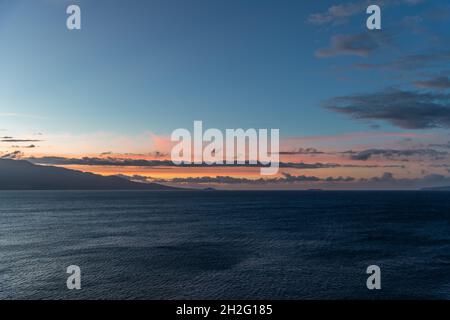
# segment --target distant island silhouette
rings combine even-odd
[[[104,176],[57,167],[49,166],[36,165],[24,160],[0,159],[0,190],[184,190],[177,188],[154,183],[143,183],[135,182],[116,176]]]
[[[450,186],[444,186],[442,187],[433,187],[423,188],[420,190],[429,191],[450,191]]]

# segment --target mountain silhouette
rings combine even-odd
[[[141,183],[135,182],[116,176],[104,176],[57,167],[36,165],[23,160],[0,159],[0,190],[177,190],[178,188],[171,187],[153,183]]]

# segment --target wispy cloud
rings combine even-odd
[[[416,81],[413,82],[414,85],[419,88],[438,89],[444,90],[445,89],[450,89],[450,78],[449,78],[445,76],[439,76],[428,80]]]
[[[341,23],[345,22],[348,18],[357,14],[365,12],[365,8],[367,8],[368,1],[359,1],[361,2],[356,2],[344,4],[338,4],[330,6],[325,12],[318,12],[310,14],[308,18],[308,22],[312,24],[318,25],[322,25],[332,23]]]
[[[416,71],[419,69],[424,69],[438,67],[450,62],[450,51],[443,51],[445,52],[423,53],[419,54],[415,54],[403,55],[389,62],[376,64],[377,63],[359,63],[355,64],[356,67],[362,69],[373,69],[377,68],[394,70],[403,71]]]
[[[367,57],[373,52],[384,45],[388,44],[390,40],[386,33],[376,32],[365,32],[360,34],[350,35],[337,35],[332,37],[330,45],[328,48],[320,49],[315,52],[315,55],[320,58],[330,57],[338,55],[354,55],[363,57]]]
[[[326,11],[313,13],[309,16],[307,21],[312,24],[316,25],[337,24],[342,24],[348,21],[350,17],[360,14],[362,15],[366,13],[366,8],[371,4],[376,4],[384,8],[394,5],[400,5],[405,4],[410,5],[414,5],[424,1],[425,0],[379,0],[374,3],[374,1],[364,0],[349,3],[341,4],[336,4],[329,7]]]

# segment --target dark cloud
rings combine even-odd
[[[123,166],[130,166],[153,167],[163,166],[186,167],[211,167],[210,165],[204,164],[193,164],[175,165],[169,160],[146,160],[124,159],[116,159],[90,158],[86,157],[82,158],[47,157],[31,157],[26,159],[31,162],[36,164],[55,165],[94,165]],[[347,164],[325,163],[315,162],[317,163],[291,162],[279,162],[279,168],[308,169],[313,169],[336,168],[342,167],[353,168],[387,168],[385,167],[394,168],[392,167],[398,168],[405,167],[398,165],[359,165]],[[259,164],[248,164],[239,164],[230,165],[226,164],[220,165],[214,165],[214,167],[226,166],[227,167],[241,167],[245,166],[250,167],[263,167]],[[348,151],[341,154],[352,154],[357,153],[352,151]]]
[[[335,178],[333,177],[321,178],[314,176],[309,176],[301,175],[297,176],[286,173],[282,173],[282,177],[270,178],[263,178],[255,179],[241,178],[226,176],[221,176],[211,177],[207,176],[201,177],[188,177],[168,179],[157,179],[159,180],[150,179],[150,181],[160,183],[174,183],[207,184],[217,183],[220,184],[251,184],[255,185],[276,184],[285,184],[307,182],[350,182],[356,180],[351,177],[339,177]]]
[[[26,160],[36,164],[55,165],[96,165],[119,166],[133,166],[150,167],[165,166],[188,167],[213,167],[206,164],[190,164],[174,165],[171,160],[152,160],[132,159],[114,158],[110,157],[104,158],[89,157],[77,158],[70,158],[46,156],[48,157],[31,157]],[[340,167],[340,165],[332,163],[323,163],[283,162],[278,165],[285,168],[309,169],[332,168]],[[251,164],[247,162],[246,164],[235,164],[233,165],[223,164],[212,165],[216,167],[222,166],[231,167],[261,167],[264,165],[258,164]]]
[[[282,173],[283,175],[283,182],[291,183],[294,182],[308,182],[315,181],[336,182],[348,182],[353,181],[356,179],[352,177],[338,177],[336,178],[332,177],[328,177],[324,179],[312,176],[313,177],[307,176],[295,176],[288,173]]]
[[[376,177],[369,179],[369,181],[374,182],[391,182],[395,180],[394,176],[393,174],[389,172],[385,172],[381,177]]]
[[[450,164],[432,164],[431,167],[438,168],[450,168]]]
[[[332,37],[329,48],[320,49],[315,52],[316,56],[320,58],[329,57],[339,55],[353,55],[365,57],[369,56],[372,52],[389,43],[389,39],[386,33],[376,32],[378,31],[373,31],[354,35],[337,35]]]
[[[375,177],[368,179],[360,179],[359,182],[363,185],[369,185],[373,187],[392,188],[400,189],[405,188],[422,188],[431,187],[446,186],[450,185],[450,177],[438,174],[430,174],[420,178],[396,178],[391,172],[386,172],[380,177]]]
[[[167,157],[170,155],[167,153],[162,152],[158,151],[157,151],[150,153],[151,156],[158,157]]]
[[[141,154],[131,153],[115,153],[111,151],[107,151],[105,152],[99,153],[100,157],[110,156],[110,158],[119,157],[119,156],[124,157],[138,156],[145,157],[151,157],[162,158],[167,157],[170,155],[168,153],[164,153],[159,151],[151,152],[145,154],[139,153]]]
[[[350,158],[353,160],[360,160],[364,161],[368,160],[374,156],[377,156],[390,159],[401,157],[410,157],[414,156],[425,157],[429,157],[435,160],[440,159],[448,155],[448,152],[443,151],[439,151],[432,149],[415,149],[405,150],[383,149],[369,149],[361,151],[351,154]]]
[[[71,158],[47,156],[45,157],[31,157],[27,159],[31,162],[36,164],[57,165],[94,165],[117,166],[140,166],[144,167],[149,166],[170,166],[174,164],[169,160],[154,160],[132,159],[123,158],[105,157],[93,157]]]
[[[17,143],[34,142],[41,142],[42,140],[25,139],[11,139],[7,138],[9,139],[2,139],[1,142]]]
[[[315,148],[299,148],[299,149],[292,151],[282,151],[278,153],[281,155],[297,155],[295,154],[304,155],[311,155],[320,154],[324,154],[325,152],[320,151]]]
[[[162,166],[173,167],[242,167],[255,167],[259,168],[264,166],[260,164],[236,164],[232,165],[224,164],[217,164],[212,166],[205,164],[191,164],[175,165],[169,160],[147,160],[133,159],[85,157],[81,158],[69,158],[45,156],[47,157],[30,157],[25,159],[35,164],[48,165],[68,165],[117,166],[123,166],[158,167]],[[332,163],[321,163],[317,162],[315,163],[293,162],[279,162],[279,168],[306,169],[319,169],[345,167],[362,167],[366,168],[383,167],[400,167],[398,166],[366,166],[344,165]]]
[[[12,148],[36,148],[36,145],[32,144],[31,145],[25,146],[12,146]]]
[[[436,77],[432,79],[428,80],[420,81],[414,81],[413,83],[416,87],[420,88],[439,89],[450,89],[450,80],[449,78],[444,76],[439,76],[441,77]]]
[[[308,163],[300,162],[296,163],[292,162],[282,162],[278,164],[280,168],[286,168],[307,169],[311,169],[332,168],[336,168],[341,166],[339,164],[331,163]]]
[[[429,147],[442,148],[446,149],[450,149],[450,141],[446,143],[436,144],[430,144]]]
[[[0,157],[2,159],[20,159],[23,155],[23,153],[19,151],[15,151],[10,153],[5,154]]]
[[[389,165],[354,165],[348,164],[350,165],[341,165],[341,167],[346,168],[398,168],[405,169],[405,165],[395,165],[397,164]]]
[[[119,166],[136,166],[147,167],[166,166],[189,167],[211,167],[210,165],[204,164],[190,164],[174,165],[171,160],[154,160],[132,159],[117,158],[109,157],[104,158],[90,157],[76,158],[54,157],[49,156],[45,157],[31,157],[26,160],[36,164],[57,165],[96,165]],[[339,167],[339,165],[331,163],[316,163],[308,164],[301,162],[297,163],[280,163],[280,167],[306,169],[331,168]],[[236,167],[239,166],[261,167],[263,165],[257,164],[249,164],[248,162],[245,164],[239,164],[231,165]],[[225,166],[230,167],[230,165],[222,164],[224,165],[217,164],[216,166]]]
[[[282,177],[251,179],[226,176],[206,177],[188,177],[168,179],[158,179],[146,178],[147,182],[189,184],[199,184],[250,185],[285,185],[309,187],[312,186],[322,188],[331,188],[364,189],[418,189],[428,187],[433,187],[446,186],[450,185],[450,177],[438,174],[431,174],[418,178],[396,178],[392,172],[384,172],[380,177],[365,178],[357,179],[353,177],[334,177],[322,178],[315,176],[308,176],[302,175],[296,176],[286,173],[282,173]],[[129,180],[133,177],[127,177]]]
[[[337,97],[324,102],[323,106],[330,110],[348,115],[355,119],[364,120],[382,120],[401,128],[408,129],[450,128],[450,95],[446,94],[438,93],[407,91],[395,89],[391,89],[371,94],[362,94]]]

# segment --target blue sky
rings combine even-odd
[[[315,51],[329,47],[332,36],[365,33],[366,13],[362,11],[340,21],[320,24],[311,22],[311,15],[317,13],[325,14],[335,1],[238,1],[49,1],[19,1],[0,1],[1,74],[0,79],[0,113],[13,113],[37,116],[16,118],[17,125],[29,130],[78,133],[108,131],[134,134],[146,130],[166,134],[176,128],[190,126],[193,120],[200,119],[209,127],[227,128],[242,127],[279,127],[283,136],[325,135],[367,130],[367,125],[321,107],[322,101],[335,96],[371,92],[391,86],[406,86],[410,80],[409,71],[363,70],[353,67],[359,63],[384,63],[403,55],[441,50],[448,33],[448,20],[424,19],[436,6],[445,5],[445,1],[385,1],[388,5],[382,8],[383,33],[388,40],[367,56],[341,55],[318,58]],[[82,31],[68,31],[65,27],[66,5],[78,3],[82,10]],[[433,28],[422,33],[406,26],[407,17],[422,28]],[[0,126],[7,127],[12,118],[0,117]],[[400,129],[384,124],[390,130]],[[341,2],[341,6],[357,2]],[[436,35],[444,38],[432,39]]]
[[[0,1],[0,158],[28,159],[36,163],[58,165],[101,174],[139,175],[168,182],[181,177],[191,184],[206,175],[221,184],[234,176],[238,183],[260,177],[250,168],[159,168],[168,165],[168,161],[146,163],[137,169],[135,164],[169,155],[171,145],[168,136],[177,128],[192,128],[193,120],[202,120],[205,128],[280,128],[282,162],[297,163],[293,166],[284,166],[278,177],[283,184],[298,183],[309,189],[312,180],[333,188],[410,188],[450,184],[450,3],[442,0],[319,1],[219,0],[34,0]],[[382,30],[369,31],[366,27],[366,9],[369,4],[379,4],[382,12]],[[82,14],[82,30],[69,31],[66,27],[66,7],[71,4],[79,4]]]

